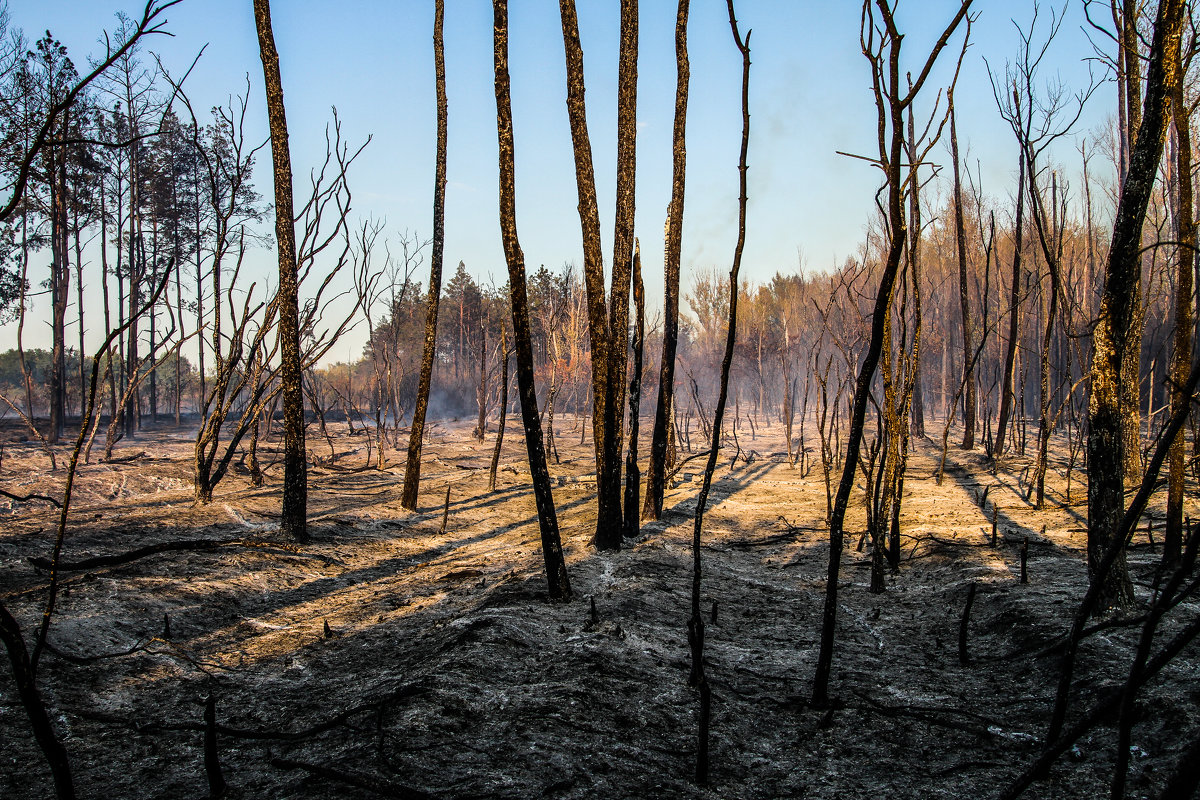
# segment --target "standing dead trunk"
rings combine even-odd
[[[736,342],[736,327],[739,285],[738,280],[746,235],[747,201],[747,160],[750,126],[749,101],[749,71],[750,67],[749,32],[743,40],[738,28],[732,0],[727,0],[730,27],[736,44],[742,56],[741,108],[742,112],[742,134],[739,159],[739,202],[738,235],[730,272],[729,291],[729,313],[725,347],[720,373],[720,386],[715,408],[711,442],[701,488],[697,496],[692,545],[693,567],[691,594],[691,615],[688,622],[688,636],[691,652],[691,671],[688,684],[700,690],[699,732],[695,778],[699,785],[707,785],[709,770],[709,731],[711,692],[705,673],[704,656],[705,626],[700,606],[702,569],[701,552],[701,538],[704,515],[720,448],[720,436],[727,399],[730,369]]]
[[[823,706],[828,703],[828,687],[832,662],[844,520],[858,465],[867,404],[875,371],[878,366],[894,286],[907,238],[907,223],[903,202],[904,112],[916,97],[936,59],[970,8],[971,0],[962,0],[959,9],[932,49],[917,79],[905,93],[901,89],[900,53],[902,38],[894,23],[893,11],[886,0],[878,0],[879,12],[885,27],[879,41],[875,40],[875,12],[869,0],[863,0],[862,31],[864,53],[871,62],[877,105],[879,133],[879,164],[887,176],[887,204],[890,244],[875,299],[869,343],[856,380],[851,409],[846,452],[830,524],[830,547],[820,646],[812,690],[812,705]]]
[[[507,329],[502,326],[501,331],[501,347],[500,351],[501,365],[501,376],[499,414],[497,433],[490,465],[488,487],[489,491],[495,491],[498,466],[502,447],[508,409],[509,359],[511,354],[508,346]]]
[[[429,288],[422,360],[408,448],[401,506],[415,511],[419,487],[421,451],[436,347],[436,337],[444,251],[444,215],[447,166],[447,104],[443,34],[444,0],[436,0],[434,26],[435,83],[437,103],[437,146],[435,172],[433,212],[433,230]],[[501,427],[505,409],[501,407]]]
[[[1009,302],[1008,335],[1002,374],[1000,402],[996,433],[992,456],[997,459],[1004,453],[1007,439],[1007,429],[1011,418],[1013,406],[1013,387],[1015,364],[1018,347],[1020,290],[1022,274],[1023,220],[1025,188],[1025,160],[1023,156],[1019,160],[1016,212],[1014,227],[1014,244]]]
[[[1126,350],[1136,342],[1132,332],[1137,314],[1138,289],[1141,279],[1141,233],[1162,153],[1169,93],[1179,78],[1176,69],[1184,3],[1179,0],[1163,0],[1159,7],[1148,70],[1143,114],[1135,145],[1131,148],[1128,174],[1121,191],[1114,225],[1099,316],[1094,330],[1089,409],[1088,460],[1088,539],[1089,573],[1102,583],[1098,608],[1124,607],[1132,602],[1132,589],[1122,552],[1106,575],[1097,574],[1105,550],[1118,534],[1124,508],[1126,445],[1123,426],[1130,412],[1122,384]]]
[[[301,542],[308,541],[306,524],[307,484],[304,409],[299,334],[298,288],[293,207],[292,175],[284,101],[278,58],[272,31],[269,0],[253,0],[266,90],[275,190],[276,234],[279,268],[278,336],[280,340],[280,377],[284,416],[284,478],[282,504],[281,533]]]
[[[516,229],[514,143],[508,69],[508,23],[507,0],[493,0],[495,85],[499,150],[499,201],[501,233],[509,277],[514,341],[517,365],[517,378],[528,458],[537,509],[549,596],[554,599],[570,599],[571,590],[562,549],[543,443],[537,404],[524,263]]]
[[[974,364],[966,247],[965,225],[963,215],[962,192],[960,173],[960,162],[956,128],[956,117],[952,92],[948,95],[951,153],[953,161],[953,193],[954,215],[959,284],[959,295],[962,325],[963,357],[963,380],[965,388],[963,449],[968,450],[974,448],[976,421],[976,384],[974,374]]]
[[[1181,408],[1190,402],[1182,388],[1187,379],[1192,359],[1194,327],[1192,300],[1194,272],[1198,262],[1195,251],[1197,241],[1192,182],[1192,150],[1188,109],[1180,80],[1174,84],[1171,101],[1176,133],[1176,162],[1177,192],[1176,215],[1178,231],[1177,272],[1175,292],[1175,324],[1170,371],[1170,409],[1172,415],[1179,413]],[[1171,444],[1168,466],[1168,490],[1163,562],[1168,568],[1177,566],[1181,557],[1183,538],[1183,510],[1185,475],[1185,436],[1182,430]]]
[[[672,191],[667,213],[664,257],[665,269],[663,337],[658,392],[648,468],[645,503],[642,512],[642,519],[659,519],[662,513],[666,471],[668,463],[669,440],[673,439],[673,407],[675,364],[678,336],[679,287],[686,158],[685,133],[690,70],[687,48],[687,28],[690,0],[678,0],[675,35],[677,81],[672,145],[673,157]]]
[[[635,537],[639,533],[640,491],[641,474],[638,464],[638,443],[640,414],[641,386],[645,333],[645,304],[644,289],[641,272],[640,245],[635,241],[633,264],[633,290],[636,312],[636,325],[633,346],[633,367],[629,381],[629,443],[627,452],[623,512],[624,525],[623,536],[627,538]]]

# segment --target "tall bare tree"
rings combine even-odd
[[[687,29],[690,0],[678,0],[675,36],[677,79],[672,145],[673,161],[671,198],[668,206],[665,232],[664,265],[665,270],[663,336],[657,400],[648,467],[645,504],[642,513],[642,519],[660,519],[662,511],[669,437],[671,432],[675,366],[678,341],[679,288],[686,159],[685,133],[690,71],[687,47]]]
[[[264,74],[272,153],[275,194],[276,234],[279,268],[277,335],[279,339],[281,392],[283,400],[285,450],[281,532],[301,542],[308,541],[306,522],[307,482],[304,405],[300,343],[297,266],[293,206],[292,174],[284,100],[278,57],[272,30],[269,0],[254,0],[254,10]]]
[[[886,176],[888,235],[888,251],[875,298],[870,339],[857,378],[852,402],[846,454],[830,521],[830,548],[820,647],[812,691],[812,704],[823,707],[828,701],[828,688],[836,626],[837,588],[844,534],[843,524],[858,465],[866,411],[874,375],[878,366],[895,283],[901,261],[906,249],[907,227],[904,199],[911,172],[906,176],[904,162],[904,113],[917,97],[937,58],[969,11],[972,0],[962,0],[960,7],[934,45],[916,79],[905,92],[901,84],[900,53],[903,38],[895,24],[893,5],[887,0],[875,0],[879,16],[878,23],[871,0],[863,0],[861,40],[863,52],[871,64],[879,130],[879,157],[868,159],[882,168]]]
[[[1184,6],[1183,0],[1161,0],[1157,14],[1138,131],[1129,153],[1129,169],[1121,189],[1112,235],[1099,314],[1094,331],[1090,372],[1091,390],[1088,412],[1088,551],[1090,572],[1102,581],[1099,608],[1124,607],[1132,602],[1132,588],[1122,553],[1105,575],[1097,575],[1105,550],[1118,535],[1123,515],[1127,441],[1124,433],[1128,415],[1137,413],[1136,402],[1131,410],[1123,384],[1129,376],[1123,371],[1128,348],[1141,344],[1134,332],[1141,278],[1141,250],[1142,228],[1163,151],[1170,95],[1179,76],[1177,70]]]
[[[516,222],[514,143],[508,64],[508,19],[507,0],[493,0],[494,22],[494,60],[499,152],[499,201],[501,234],[508,269],[518,390],[520,399],[528,459],[536,503],[549,595],[553,599],[570,599],[571,589],[564,558],[546,459],[537,402],[529,319],[524,257],[519,243]]]
[[[444,252],[444,215],[447,166],[447,105],[443,32],[444,0],[435,0],[434,34],[435,85],[437,102],[437,136],[433,212],[433,236],[424,343],[420,374],[407,454],[406,468],[401,503],[402,507],[412,510],[416,509],[420,476],[420,461],[425,420],[437,341],[437,326]]]
[[[634,239],[638,14],[636,0],[621,0],[620,47],[618,77],[616,204],[611,292],[606,300],[602,251],[593,162],[586,118],[583,54],[574,0],[560,0],[567,80],[567,104],[573,144],[583,244],[585,283],[592,354],[593,414],[593,436],[596,454],[598,509],[594,544],[601,549],[619,549],[622,537],[621,488],[621,458],[628,341],[629,298]]]

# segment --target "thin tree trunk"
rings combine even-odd
[[[636,330],[633,346],[633,367],[629,382],[629,443],[627,452],[623,512],[624,520],[623,537],[630,538],[639,534],[640,491],[640,472],[638,464],[638,442],[640,415],[641,387],[645,335],[645,298],[641,271],[640,246],[635,240],[633,263],[633,292],[636,310]]]
[[[1014,245],[1009,303],[1008,336],[1002,375],[1000,405],[992,458],[999,458],[1006,448],[1007,430],[1013,409],[1013,385],[1015,364],[1018,347],[1020,290],[1022,271],[1021,263],[1023,242],[1025,182],[1025,160],[1023,155],[1019,160],[1016,213],[1014,232]]]
[[[538,411],[528,310],[524,257],[519,244],[516,225],[514,143],[508,65],[508,21],[507,0],[493,0],[495,85],[499,154],[499,202],[501,234],[509,276],[513,329],[517,363],[517,378],[528,458],[537,509],[549,596],[553,599],[570,599],[571,589],[565,563],[544,449]]]
[[[509,358],[511,354],[508,345],[506,326],[501,327],[501,374],[499,417],[497,428],[497,433],[490,465],[488,487],[489,491],[495,491],[498,466],[501,453],[508,411]]]
[[[959,271],[959,296],[961,312],[963,344],[963,379],[965,387],[963,449],[968,450],[974,448],[976,421],[976,384],[974,374],[974,359],[970,308],[965,229],[963,214],[959,153],[956,129],[956,117],[952,91],[948,96],[950,123],[950,138],[954,184],[953,188],[954,218],[957,256]]]
[[[401,506],[415,511],[419,487],[421,451],[436,347],[437,325],[444,254],[444,218],[447,163],[447,104],[443,34],[444,0],[435,0],[434,37],[435,83],[437,110],[437,144],[435,169],[433,213],[433,231],[429,288],[422,360],[408,448]],[[501,410],[501,428],[506,410],[502,403]]]
[[[269,0],[254,0],[254,10],[265,80],[275,187],[276,232],[279,266],[279,299],[277,334],[280,338],[280,368],[284,413],[284,479],[282,505],[281,532],[301,542],[308,541],[306,522],[307,485],[302,373],[300,352],[298,294],[291,166],[284,101],[278,58],[272,31]]]
[[[649,459],[645,502],[642,512],[642,519],[659,519],[662,514],[669,446],[673,430],[673,405],[676,355],[678,340],[679,287],[686,162],[685,132],[690,70],[687,48],[687,29],[690,0],[678,0],[675,34],[677,81],[672,145],[673,157],[672,191],[667,213],[665,244],[664,327],[658,393]]]
[[[1194,271],[1198,262],[1195,251],[1197,241],[1192,180],[1192,150],[1189,117],[1181,80],[1176,82],[1172,92],[1172,113],[1175,121],[1177,165],[1176,169],[1178,197],[1176,208],[1178,227],[1177,275],[1176,280],[1174,333],[1170,371],[1170,409],[1172,416],[1191,400],[1182,391],[1191,366],[1194,328],[1192,299]],[[1177,566],[1182,552],[1185,475],[1185,436],[1182,429],[1172,443],[1168,463],[1168,490],[1163,562],[1168,567]]]

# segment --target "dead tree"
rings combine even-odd
[[[501,330],[500,357],[501,361],[501,376],[499,406],[499,415],[496,438],[489,470],[488,491],[495,491],[498,466],[502,448],[508,410],[509,360],[512,354],[508,344],[507,329],[502,323]]]
[[[1136,142],[1131,146],[1128,172],[1120,194],[1116,219],[1114,224],[1099,315],[1094,331],[1089,409],[1088,464],[1088,540],[1089,572],[1096,575],[1103,553],[1117,535],[1124,509],[1126,453],[1125,427],[1129,414],[1137,414],[1136,403],[1131,410],[1122,384],[1127,378],[1123,370],[1128,348],[1137,345],[1141,338],[1133,335],[1141,276],[1141,232],[1163,149],[1169,100],[1175,82],[1181,79],[1176,70],[1185,2],[1181,0],[1163,0],[1159,6],[1147,73],[1145,98]],[[1106,575],[1099,602],[1101,610],[1132,603],[1132,590],[1122,552]]]
[[[886,176],[887,206],[890,239],[888,252],[875,298],[870,340],[855,383],[845,459],[831,519],[829,564],[823,613],[821,642],[813,685],[812,702],[819,707],[827,704],[837,608],[837,587],[843,543],[843,523],[858,464],[866,410],[875,371],[878,365],[895,282],[906,245],[907,223],[903,200],[907,179],[904,175],[904,112],[917,96],[939,55],[969,10],[972,0],[962,0],[958,11],[937,40],[916,79],[905,93],[901,86],[900,67],[901,35],[895,25],[893,9],[887,0],[875,0],[882,25],[877,24],[870,0],[863,0],[861,40],[863,51],[871,64],[880,135],[878,158],[867,159],[882,168]]]
[[[583,245],[585,283],[592,354],[593,432],[597,466],[597,522],[593,543],[601,550],[620,549],[623,520],[621,510],[621,460],[628,340],[629,297],[633,254],[638,15],[636,0],[621,0],[621,18],[618,81],[616,206],[611,291],[606,299],[598,206],[584,95],[585,88],[582,49],[574,0],[560,0],[567,78],[567,105],[572,135]]]
[[[1176,177],[1176,196],[1175,211],[1178,243],[1175,297],[1175,326],[1171,358],[1170,381],[1170,407],[1172,415],[1192,401],[1182,391],[1192,361],[1194,328],[1193,303],[1194,274],[1198,261],[1196,255],[1197,236],[1192,181],[1184,176],[1192,176],[1192,148],[1190,124],[1190,107],[1186,102],[1183,87],[1184,66],[1181,60],[1176,69],[1180,79],[1174,82],[1171,99],[1175,135]],[[1163,560],[1166,566],[1177,566],[1181,556],[1183,541],[1183,510],[1185,475],[1185,435],[1181,432],[1173,442],[1169,456],[1167,508]]]
[[[679,287],[686,158],[685,133],[690,70],[687,48],[687,28],[690,0],[678,0],[675,37],[677,76],[672,146],[673,157],[672,192],[668,208],[665,233],[664,266],[665,271],[663,336],[658,391],[647,476],[645,503],[642,512],[642,519],[660,519],[662,511],[669,440],[673,429],[672,417],[675,377],[675,365],[678,337]]]
[[[282,495],[281,532],[300,542],[308,541],[306,513],[307,499],[307,467],[305,441],[305,424],[300,341],[300,319],[292,188],[292,174],[285,109],[278,57],[271,25],[270,0],[254,0],[254,11],[264,75],[273,164],[276,224],[275,229],[279,268],[278,305],[278,335],[281,364],[280,375],[284,417],[284,482]]]
[[[739,287],[738,279],[746,235],[747,199],[747,158],[750,128],[749,100],[750,32],[743,38],[736,22],[733,0],[727,0],[730,27],[742,61],[741,101],[742,133],[739,157],[739,200],[738,233],[729,280],[729,313],[724,354],[721,363],[719,392],[714,413],[713,434],[701,487],[697,497],[692,545],[693,567],[691,594],[691,615],[688,622],[688,636],[691,652],[691,670],[689,684],[700,691],[699,734],[695,778],[698,784],[707,786],[709,767],[709,731],[711,690],[704,671],[704,648],[705,626],[700,606],[702,573],[701,542],[703,519],[720,448],[720,433],[727,400],[729,376],[736,342],[736,328]]]
[[[638,447],[643,359],[645,342],[645,297],[641,271],[640,246],[635,240],[633,263],[633,290],[636,312],[635,335],[633,343],[633,365],[629,380],[629,442],[626,461],[623,516],[624,522],[623,535],[627,538],[635,537],[639,533],[640,495],[641,474],[638,464]]]
[[[444,215],[447,166],[447,104],[443,34],[444,0],[435,0],[434,37],[435,83],[437,103],[437,144],[434,187],[432,248],[429,286],[427,298],[427,312],[421,369],[407,453],[405,476],[400,506],[411,510],[416,509],[420,477],[420,461],[424,427],[436,347],[436,335],[444,250]]]
[[[976,385],[972,354],[972,331],[969,296],[965,228],[963,216],[962,190],[960,172],[960,163],[953,95],[952,90],[947,96],[950,118],[950,141],[953,164],[953,193],[954,221],[958,267],[959,288],[963,341],[963,384],[965,388],[963,450],[971,450],[974,446],[976,419]]]
[[[499,200],[501,233],[508,270],[518,385],[529,465],[537,509],[549,595],[552,599],[565,600],[570,598],[571,590],[565,563],[544,448],[538,411],[529,320],[524,257],[518,239],[516,224],[514,144],[508,64],[508,21],[507,0],[493,0],[495,87],[499,152]]]

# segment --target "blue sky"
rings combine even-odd
[[[744,276],[765,282],[777,271],[824,270],[857,251],[881,174],[868,164],[837,155],[835,151],[874,152],[875,118],[867,65],[859,49],[859,3],[839,0],[741,0],[737,7],[742,30],[752,29],[750,204]],[[274,0],[273,11],[297,181],[324,155],[324,129],[335,105],[351,141],[374,138],[353,169],[354,214],[386,219],[390,229],[430,234],[435,121],[432,46],[432,1]],[[516,146],[518,228],[529,267],[582,261],[558,8],[555,0],[511,0],[510,43]],[[505,273],[496,212],[496,142],[492,63],[492,14],[489,0],[447,0],[445,32],[449,105],[449,176],[446,218],[446,259],[449,270],[461,259],[478,278],[503,282]],[[692,0],[689,39],[692,73],[688,126],[688,171],[683,253],[685,275],[698,269],[728,269],[736,236],[740,67],[723,0]],[[661,298],[663,221],[669,196],[674,89],[674,1],[642,0],[640,29],[637,226],[649,299],[656,306]],[[196,108],[207,108],[242,90],[249,74],[255,135],[267,138],[261,69],[250,0],[187,0],[167,12],[172,37],[152,37],[146,45],[180,73],[204,44],[209,45],[187,86]],[[1001,72],[1018,47],[1012,17],[1027,25],[1033,4],[977,0],[972,40],[957,92],[960,146],[981,163],[985,192],[1002,197],[1012,193],[1016,152],[1009,129],[996,113],[984,59]],[[618,7],[616,0],[578,0],[587,78],[588,113],[606,247],[611,246]],[[140,13],[140,6],[117,0],[9,0],[13,23],[35,39],[47,27],[68,46],[77,63],[102,51],[96,36],[115,25],[114,12]],[[1091,46],[1082,31],[1082,6],[1072,2],[1046,71],[1074,87],[1086,85]],[[912,70],[958,5],[951,0],[907,0],[898,13]],[[1115,87],[1109,82],[1094,97],[1079,131],[1097,133],[1114,106]],[[962,40],[958,34],[923,95],[927,106],[946,80]],[[257,185],[264,197],[272,196],[268,153],[259,158]],[[1058,152],[1068,170],[1078,172],[1073,141]],[[937,147],[932,158],[946,164],[946,147]],[[261,253],[262,270],[274,264],[270,254]]]

